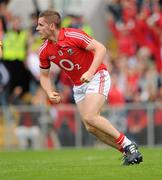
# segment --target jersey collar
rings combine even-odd
[[[63,41],[65,37],[64,36],[65,29],[63,28],[61,28],[59,32],[58,39],[58,41]]]

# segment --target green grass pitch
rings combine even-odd
[[[121,154],[116,151],[112,149],[106,149],[87,148],[83,149],[67,149],[47,151],[30,151],[8,152],[0,151],[0,180],[146,180],[158,180],[162,179],[162,148],[140,148],[140,149],[144,156],[144,162],[139,165],[129,166],[122,166],[120,158]]]

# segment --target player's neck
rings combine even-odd
[[[51,37],[50,38],[51,41],[56,42],[58,41],[59,31],[61,30],[55,30]]]

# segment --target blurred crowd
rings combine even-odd
[[[109,97],[109,103],[111,104],[133,102],[142,102],[140,103],[149,102],[156,102],[154,101],[162,102],[162,0],[107,0],[106,12],[108,31],[112,33],[112,37],[108,43],[108,47],[110,50],[110,58],[108,62],[108,67],[111,74],[112,80],[112,84]]]

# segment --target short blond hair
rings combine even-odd
[[[58,27],[58,30],[61,26],[61,18],[60,14],[56,11],[51,10],[47,10],[45,11],[40,13],[39,16],[40,17],[44,17],[46,19],[47,23],[52,24],[50,23],[54,23],[57,29]]]

